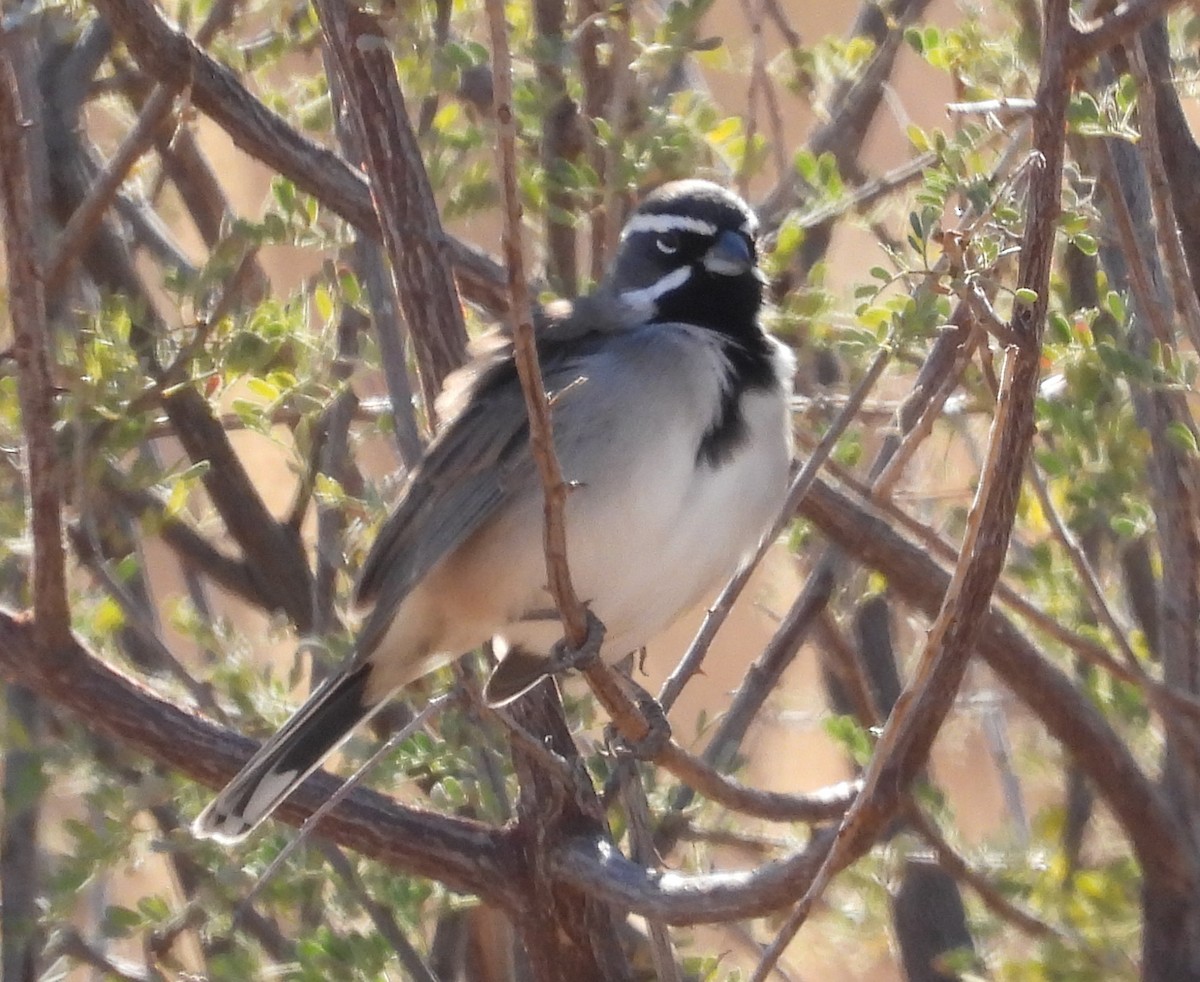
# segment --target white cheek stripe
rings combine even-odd
[[[712,223],[698,218],[680,215],[666,214],[643,213],[635,215],[628,220],[622,232],[622,239],[641,232],[663,233],[673,231],[690,232],[705,236],[714,236],[718,228]]]
[[[654,283],[639,289],[624,291],[620,295],[624,301],[639,312],[653,313],[658,299],[665,294],[677,289],[687,281],[691,274],[691,267],[683,266],[674,270]]]

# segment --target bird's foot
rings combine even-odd
[[[598,658],[605,633],[604,625],[589,609],[585,607],[586,623],[586,634],[582,644],[577,647],[572,647],[567,639],[561,640],[554,645],[551,651],[546,673],[553,675],[572,670],[583,670],[595,663]]]
[[[672,735],[672,729],[661,704],[647,691],[631,679],[624,677],[623,681],[630,690],[640,715],[647,728],[646,734],[636,740],[631,740],[618,733],[612,723],[606,727],[606,741],[619,754],[627,754],[639,760],[655,760],[668,743]]]

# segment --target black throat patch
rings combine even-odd
[[[769,342],[756,328],[756,334],[734,338],[725,334],[724,353],[729,363],[719,411],[714,421],[702,436],[696,454],[696,462],[714,469],[732,459],[750,437],[743,409],[744,396],[749,392],[768,390],[780,384],[774,369]]]

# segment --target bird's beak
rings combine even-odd
[[[728,276],[734,276],[746,273],[754,267],[754,259],[749,242],[743,235],[731,230],[726,230],[720,234],[717,240],[704,255],[702,262],[704,267],[711,273]]]

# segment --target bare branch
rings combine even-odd
[[[754,556],[727,584],[707,612],[695,638],[676,667],[665,681],[659,695],[659,701],[665,710],[669,710],[688,681],[700,670],[704,658],[715,637],[758,565],[790,522],[800,503],[848,426],[852,422],[890,360],[891,350],[883,346],[876,354],[866,372],[832,424],[792,481],[779,515],[770,531],[763,537]],[[799,599],[792,610],[802,605]]]
[[[1066,67],[1067,73],[1072,74],[1084,68],[1088,62],[1127,40],[1150,23],[1166,15],[1181,0],[1126,0],[1100,20],[1083,29],[1070,28],[1066,36],[1068,44]]]
[[[59,479],[57,475],[49,339],[39,258],[42,254],[31,181],[33,140],[8,45],[24,43],[5,31],[0,34],[0,200],[8,274],[8,307],[13,326],[12,354],[18,366],[18,391],[26,449],[28,520],[33,543],[32,590],[36,633],[47,658],[60,649],[70,630],[70,616],[65,578]]]
[[[1036,714],[1052,736],[1068,750],[1098,789],[1131,843],[1143,869],[1168,878],[1183,892],[1195,876],[1188,853],[1181,848],[1180,830],[1160,791],[1142,771],[1135,757],[1095,708],[1079,694],[1070,678],[1041,656],[1011,622],[993,610],[982,616],[977,650],[994,672]],[[859,561],[884,573],[898,596],[931,616],[937,611],[949,581],[949,573],[929,555],[928,549],[903,538],[882,511],[819,480],[801,505],[801,514],[815,524],[827,537]]]
[[[680,748],[672,741],[658,754],[653,757],[653,762],[667,770],[689,787],[728,809],[767,820],[786,822],[821,822],[840,818],[860,789],[859,781],[848,781],[833,785],[819,791],[803,794],[790,794],[750,788],[714,770],[711,765]]]
[[[1137,38],[1128,47],[1130,67],[1137,82],[1141,139],[1138,144],[1146,173],[1155,217],[1155,231],[1174,303],[1175,321],[1180,323],[1194,350],[1200,354],[1200,302],[1190,276],[1158,133],[1157,92],[1151,79],[1143,45]]]
[[[307,139],[251,95],[231,71],[206,54],[181,31],[171,26],[147,0],[97,0],[97,7],[139,60],[140,67],[165,85],[188,86],[192,103],[221,126],[241,149],[291,179],[302,190],[312,195],[359,229],[378,238],[381,231],[366,180],[335,153]],[[502,269],[482,251],[446,236],[441,242],[430,243],[430,247],[447,249],[466,298],[496,314],[506,310]]]
[[[654,870],[626,858],[610,844],[592,839],[575,838],[552,857],[553,870],[560,879],[626,911],[674,925],[705,923],[758,916],[778,909],[801,892],[818,868],[821,855],[827,851],[834,835],[830,829],[817,832],[808,845],[792,854],[751,871],[723,872],[690,875]]]
[[[871,39],[876,45],[875,51],[858,77],[840,83],[830,98],[827,119],[809,136],[805,148],[815,156],[832,151],[843,170],[857,156],[884,92],[884,82],[891,75],[906,26],[919,19],[929,0],[897,0],[886,7],[868,2],[861,7],[851,34]],[[800,178],[793,168],[789,169],[757,209],[766,229],[777,227],[788,210],[795,206],[800,190]],[[806,244],[805,265],[810,265],[827,244],[828,225],[812,235],[813,245]]]
[[[631,858],[649,868],[657,866],[660,861],[655,851],[649,806],[644,789],[639,778],[624,782],[622,796],[628,820]],[[647,918],[647,926],[651,941],[651,954],[655,977],[662,982],[683,982],[675,957],[668,930],[664,924],[653,918]]]
[[[1033,303],[1016,303],[1010,326],[1021,342],[1007,349],[998,405],[990,439],[987,462],[971,512],[960,558],[914,675],[889,718],[867,772],[865,788],[843,821],[839,836],[808,891],[770,946],[753,978],[761,980],[778,959],[835,873],[866,851],[899,805],[904,789],[924,763],[934,737],[952,703],[999,576],[1012,529],[1023,471],[1032,444],[1042,331],[1045,323],[1064,151],[1064,125],[1068,94],[1065,42],[1070,27],[1068,0],[1048,0],[1045,7],[1045,37],[1037,96],[1039,110],[1034,123],[1034,147],[1043,160],[1031,179],[1017,288],[1033,291]]]
[[[544,542],[549,588],[557,606],[570,644],[576,649],[582,646],[588,634],[587,614],[572,585],[568,568],[564,513],[568,490],[555,453],[549,407],[538,360],[521,237],[521,216],[515,142],[516,124],[512,100],[512,73],[503,3],[498,0],[488,0],[487,8],[494,69],[493,98],[498,130],[498,158],[504,201],[503,249],[506,263],[514,353],[530,425],[530,445],[539,470],[544,494]]]
[[[71,637],[58,659],[73,666],[69,672],[61,672],[29,656],[34,643],[31,620],[0,610],[0,674],[77,715],[88,727],[214,789],[223,786],[244,765],[258,744],[160,697],[136,681],[104,664]],[[508,833],[477,822],[403,806],[374,791],[357,789],[321,823],[323,836],[402,872],[438,879],[452,889],[476,895],[506,908],[520,904],[519,884],[521,875],[506,844]],[[297,826],[336,793],[342,781],[321,771],[308,779],[277,811],[277,818]]]
[[[333,844],[326,841],[319,841],[318,846],[332,867],[366,912],[379,933],[392,947],[411,982],[438,982],[414,946],[408,939],[388,907],[373,898],[367,890],[347,856]]]
[[[409,120],[390,49],[376,17],[338,0],[321,0],[316,4],[327,43],[344,84],[343,93],[358,125],[356,136],[365,151],[372,195],[401,310],[414,339],[425,404],[431,418],[443,378],[465,361],[467,336],[445,236],[417,141]]]
[[[567,182],[568,165],[582,150],[578,107],[568,93],[564,64],[566,5],[564,0],[534,0],[533,13],[537,36],[535,51],[536,71],[545,110],[542,117],[541,160],[546,197],[544,223],[547,275],[551,288],[561,295],[574,296],[579,292],[576,239],[574,216],[576,212],[575,191]]]

